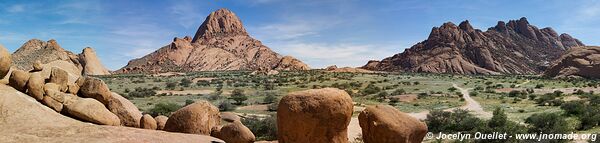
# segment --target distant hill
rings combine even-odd
[[[518,20],[511,20],[507,23],[499,21],[496,26],[490,28],[485,32],[474,28],[466,21],[461,22],[458,26],[450,22],[444,24],[440,27],[434,27],[431,32],[427,40],[421,42],[407,49],[403,52],[384,59],[380,61],[370,61],[362,68],[370,70],[381,71],[392,71],[415,72],[470,74],[537,74],[542,72],[549,66],[551,61],[558,59],[565,51],[573,47],[584,46],[583,43],[567,34],[558,34],[550,27],[540,29],[530,24],[525,17]]]
[[[249,36],[238,17],[232,12],[226,9],[220,9],[211,13],[202,24],[197,31],[194,37],[174,38],[173,42],[143,57],[129,61],[126,66],[116,71],[116,73],[147,73],[170,72],[209,71],[236,70],[306,70],[310,69],[306,64],[290,56],[283,56],[273,51],[259,41]]]

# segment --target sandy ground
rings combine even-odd
[[[161,94],[163,93],[176,95],[180,95],[195,94],[208,94],[213,93],[213,90],[185,90],[181,91],[177,90],[161,90],[157,91],[157,94]]]
[[[164,72],[166,73],[162,73],[152,74],[152,76],[170,76],[181,75],[185,75],[185,73],[175,72]]]
[[[470,89],[465,89],[460,87],[453,83],[453,87],[457,88],[461,93],[466,102],[466,104],[458,108],[468,110],[474,112],[476,116],[477,115],[481,117],[487,118],[491,118],[492,117],[492,113],[484,111],[480,104],[472,98],[470,97],[469,92]],[[448,109],[444,110],[446,111],[450,110]],[[451,108],[452,110],[454,109],[452,108]]]
[[[191,81],[195,82],[202,81],[211,81],[216,78],[195,78]]]
[[[242,106],[237,108],[237,110],[245,110],[260,111],[267,111],[268,109],[268,105],[249,105],[247,106]]]

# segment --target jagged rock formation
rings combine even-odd
[[[67,70],[72,74],[77,75],[103,75],[110,74],[106,68],[101,64],[92,48],[88,47],[83,50],[81,54],[76,55],[69,51],[64,50],[55,40],[50,40],[46,42],[36,39],[32,39],[25,43],[11,55],[13,66],[17,69],[26,71],[30,71],[34,69],[34,63],[39,62],[44,65],[58,67]]]
[[[115,73],[148,73],[171,72],[208,71],[231,70],[268,70],[272,69],[281,70],[305,70],[310,68],[307,65],[296,59],[288,56],[284,57],[274,52],[259,41],[249,36],[238,17],[232,12],[226,9],[219,9],[209,15],[200,27],[193,38],[187,36],[183,38],[174,38],[173,42],[144,57],[132,60],[124,67]]]
[[[580,77],[598,79],[600,78],[600,47],[594,46],[589,46],[585,47],[579,47],[573,48],[569,50],[562,56],[557,60],[552,63],[551,67],[546,70],[544,75],[548,77],[560,78],[573,77]]]
[[[99,59],[96,55],[95,51],[91,48],[87,47],[82,50],[82,53],[78,55],[79,57],[80,62],[83,66],[83,74],[86,75],[110,75],[110,73],[108,69],[103,66]]]
[[[331,65],[333,66],[329,66],[326,68],[325,69],[326,72],[333,72],[350,73],[374,73],[374,71],[372,71],[361,68],[345,67],[339,68],[335,65]]]
[[[539,29],[528,22],[526,18],[522,18],[518,20],[512,20],[507,23],[499,21],[497,25],[484,32],[471,26],[468,21],[461,22],[458,26],[450,22],[444,24],[440,27],[434,27],[429,35],[428,39],[413,46],[402,53],[386,58],[381,61],[371,61],[361,68],[372,70],[389,71],[423,72],[440,73],[473,74],[535,74],[544,71],[551,61],[556,60],[565,50],[575,47],[585,45],[578,40],[573,38],[567,34],[558,35],[551,27]]]
[[[0,84],[0,114],[0,140],[3,142],[71,142],[102,143],[117,142],[121,143],[136,142],[196,142],[200,143],[213,142],[225,142],[216,138],[203,135],[172,133],[167,132],[114,126],[102,126],[81,122],[62,115],[56,112],[52,109],[42,105],[34,99],[4,84]]]

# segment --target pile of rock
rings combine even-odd
[[[305,142],[318,143],[347,143],[347,128],[350,122],[353,111],[353,105],[351,97],[345,91],[333,88],[326,88],[324,89],[316,89],[290,93],[281,99],[278,108],[277,116],[278,142],[283,143],[301,143]],[[384,105],[378,105],[374,106],[369,106],[359,114],[359,122],[362,129],[364,143],[417,143],[422,141],[427,132],[427,126],[422,122],[401,112],[393,107]]]

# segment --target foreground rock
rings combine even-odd
[[[168,119],[168,117],[161,115],[158,116],[154,118],[157,123],[157,130],[163,130],[166,123]]]
[[[28,80],[27,85],[28,94],[33,97],[37,100],[42,100],[44,95],[44,88],[45,80],[41,75],[41,73],[32,73]]]
[[[140,142],[151,143],[160,143],[181,142],[192,143],[223,142],[222,140],[207,136],[201,135],[174,133],[165,132],[124,127],[106,126],[95,125],[78,121],[62,115],[42,105],[34,99],[5,85],[0,85],[0,107],[2,107],[2,113],[0,125],[0,141],[5,142],[63,142],[108,143],[136,143]]]
[[[315,89],[297,92],[293,92],[282,98],[279,103],[277,113],[278,141],[282,143],[302,143],[306,142],[317,143],[344,143],[348,142],[347,135],[347,128],[350,121],[353,110],[353,106],[351,98],[345,91],[333,88],[327,88],[323,89]]]
[[[220,116],[224,121],[230,122],[239,121],[241,120],[240,116],[237,115],[237,114],[230,112],[222,112],[221,111]]]
[[[212,135],[223,140],[228,143],[253,143],[256,139],[254,134],[252,133],[250,129],[245,126],[239,121],[233,121],[235,122],[226,125],[222,127],[216,131],[210,134]]]
[[[29,78],[30,74],[24,71],[20,70],[13,70],[11,74],[10,75],[9,81],[9,85],[18,90],[22,92],[25,92],[27,88],[26,87],[27,82]]]
[[[143,115],[140,121],[140,128],[154,130],[158,129],[157,128],[157,123],[155,119],[150,115],[148,114],[144,114],[146,115]]]
[[[98,101],[90,98],[81,98],[72,104],[66,105],[67,113],[72,116],[81,119],[81,120],[90,122],[103,125],[111,125],[116,126],[120,125],[120,121],[118,117],[107,109],[106,109],[104,105]]]
[[[113,92],[111,98],[107,104],[107,108],[113,113],[119,117],[121,124],[122,125],[130,127],[140,127],[140,119],[142,118],[142,114],[136,106],[130,101],[118,94]]]
[[[375,106],[369,106],[359,114],[359,123],[362,130],[362,138],[365,143],[420,143],[426,135],[427,131],[427,126],[422,122],[398,110],[393,107],[385,105],[377,105]]]
[[[110,99],[111,101],[112,97],[112,93],[106,84],[101,80],[97,78],[89,77],[85,77],[84,82],[80,88],[80,95],[83,97],[91,98],[95,99],[99,101],[105,105],[108,105]]]
[[[104,66],[96,55],[96,53],[92,48],[88,47],[87,47],[82,50],[82,53],[78,55],[81,63],[83,66],[83,75],[110,75],[110,73],[108,69],[104,67]]]
[[[210,135],[212,128],[220,124],[219,109],[210,103],[206,101],[198,101],[182,108],[173,113],[168,119],[165,125],[164,129],[165,131],[186,133],[208,135]]]
[[[6,48],[1,45],[0,46],[0,79],[4,78],[8,73],[10,69],[12,61],[11,59],[11,55]]]
[[[549,69],[543,74],[548,77],[560,78],[571,77],[578,77],[598,79],[600,78],[600,47],[594,46],[589,46],[585,47],[577,47],[570,50],[560,58],[553,63]]]

